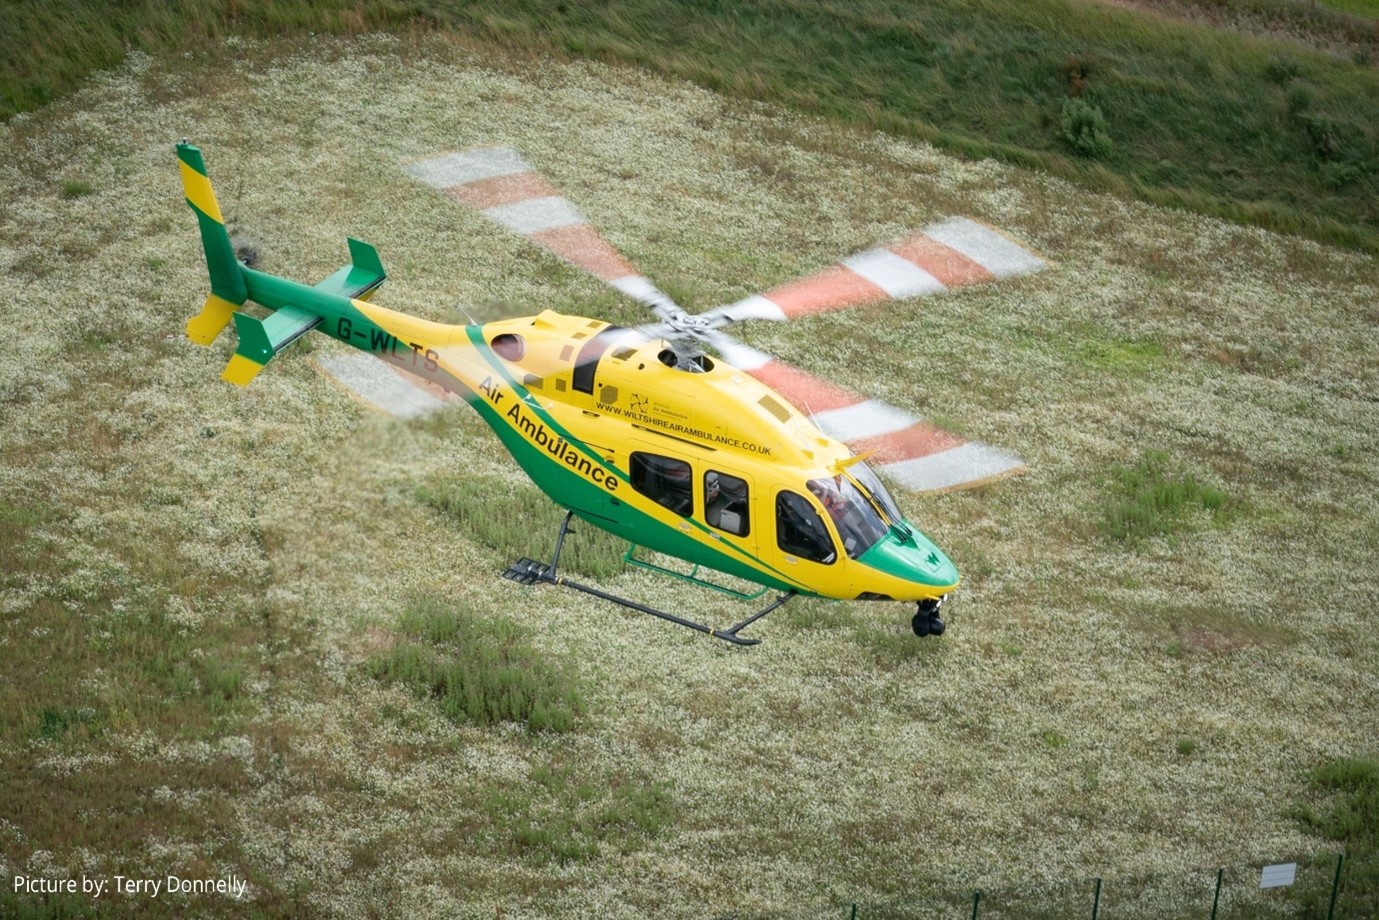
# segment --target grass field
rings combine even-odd
[[[1379,379],[1375,256],[1082,190],[1047,172],[951,157],[916,139],[857,129],[852,120],[733,98],[641,69],[480,53],[441,38],[371,36],[306,43],[230,39],[189,57],[133,56],[68,99],[0,126],[0,293],[8,345],[0,362],[0,877],[240,877],[249,898],[56,897],[41,904],[0,890],[0,907],[47,916],[495,916],[818,916],[859,901],[876,917],[926,907],[970,912],[971,889],[1104,877],[1120,916],[1175,916],[1188,870],[1332,854],[1351,835],[1335,797],[1347,781],[1372,784],[1379,709],[1373,608],[1379,599]],[[344,260],[346,233],[375,242],[392,274],[379,302],[434,318],[548,307],[633,322],[632,306],[405,176],[403,160],[495,142],[520,148],[648,274],[691,309],[730,302],[952,213],[999,226],[1055,263],[1052,271],[951,296],[742,333],[768,352],[1024,456],[1029,473],[982,490],[901,500],[967,574],[940,642],[916,643],[899,608],[796,602],[756,627],[765,644],[745,652],[553,589],[525,588],[496,577],[517,543],[547,553],[547,526],[467,527],[464,483],[510,483],[519,508],[530,488],[479,420],[464,410],[410,425],[371,414],[313,367],[324,341],[282,356],[245,392],[217,379],[232,346],[194,347],[181,333],[208,286],[193,220],[182,199],[172,144],[186,136],[203,147],[226,214],[257,240],[267,270],[314,281]],[[738,613],[722,598],[622,570],[593,576],[610,588],[721,622]],[[486,700],[525,694],[541,706],[543,732],[502,715],[537,710],[463,705],[472,687]],[[1237,888],[1236,916],[1287,915],[1295,901],[1250,900],[1248,880]]]

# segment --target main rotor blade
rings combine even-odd
[[[642,275],[590,224],[580,211],[512,148],[492,147],[451,153],[407,165],[408,172],[440,191],[480,211],[493,221],[530,239],[561,259],[597,277],[651,309],[658,318],[668,319],[678,308],[670,298]]]
[[[463,397],[393,365],[374,355],[361,352],[324,356],[314,360],[319,367],[371,407],[402,420],[418,419],[438,411],[449,404],[463,402]]]
[[[1012,454],[940,429],[908,412],[839,387],[741,343],[722,332],[710,332],[705,338],[729,364],[765,383],[808,414],[823,432],[845,443],[857,454],[872,453],[871,465],[909,490],[920,492],[968,488],[1024,470],[1024,462]]]
[[[1044,261],[1001,234],[967,218],[954,217],[935,224],[896,244],[864,251],[819,272],[752,297],[701,314],[717,327],[747,319],[785,320],[809,314],[834,311],[872,303],[930,295],[957,287],[1035,272],[1048,266]]]

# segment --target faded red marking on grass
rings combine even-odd
[[[777,287],[763,296],[778,305],[789,318],[815,313],[832,311],[867,303],[891,299],[886,292],[843,265],[834,265],[814,275]]]
[[[920,234],[887,248],[895,254],[913,263],[932,275],[947,287],[955,287],[988,281],[994,278],[993,274],[976,262],[959,252],[922,234]]]
[[[580,223],[550,229],[533,234],[530,238],[540,243],[558,256],[606,281],[610,281],[639,273],[601,235],[588,224]]]
[[[535,198],[559,196],[559,192],[537,172],[524,172],[493,177],[446,188],[444,192],[462,202],[480,210]]]

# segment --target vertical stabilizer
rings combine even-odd
[[[186,200],[198,218],[210,278],[212,291],[200,313],[188,322],[187,333],[190,340],[208,346],[230,321],[236,307],[244,303],[248,295],[244,278],[209,179],[199,148],[184,141],[176,146]]]

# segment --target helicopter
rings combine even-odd
[[[633,329],[546,309],[534,315],[466,325],[439,323],[384,308],[370,302],[388,276],[373,245],[349,238],[350,263],[312,286],[255,270],[237,257],[199,149],[184,139],[176,148],[186,200],[197,217],[212,291],[185,329],[191,341],[209,347],[233,319],[239,342],[221,378],[246,387],[272,358],[310,331],[322,332],[386,363],[413,381],[473,408],[541,491],[565,511],[550,563],[521,558],[502,573],[520,584],[544,583],[574,589],[737,645],[758,644],[742,631],[797,595],[913,603],[912,630],[919,637],[944,634],[941,606],[960,581],[956,565],[907,518],[867,459],[874,453],[892,460],[888,466],[952,486],[952,469],[923,467],[925,456],[957,453],[983,480],[1019,469],[1017,457],[949,435],[886,406],[831,386],[730,338],[723,327],[745,319],[779,319],[882,299],[907,297],[1041,269],[1045,262],[976,222],[955,219],[893,246],[860,254],[811,279],[696,315],[688,314],[627,263],[514,149],[493,147],[446,154],[409,165],[411,175],[600,277],[650,310],[649,322]],[[559,571],[560,555],[575,518],[629,541],[626,561],[751,601],[777,591],[765,606],[731,626],[717,628],[572,580]],[[861,454],[822,429],[819,418],[833,412],[832,430],[846,429],[869,448]],[[692,565],[686,574],[636,553],[645,549]],[[746,592],[700,573],[708,569],[759,588]],[[250,300],[272,312],[262,320],[239,309]],[[821,411],[802,412],[797,403],[822,401]]]

